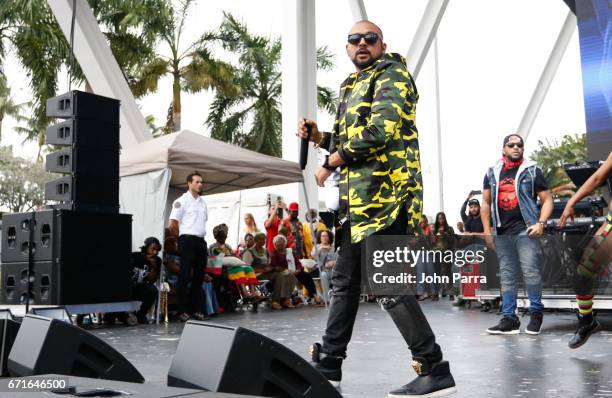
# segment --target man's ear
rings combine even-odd
[[[382,43],[382,53],[384,54],[386,53],[386,49],[387,47],[386,43]]]
[[[349,51],[348,50],[349,44],[346,44],[345,47],[347,54],[348,55],[349,55]]]

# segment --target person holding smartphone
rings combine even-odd
[[[481,219],[480,210],[480,203],[477,199],[473,199],[474,196],[481,193],[481,191],[471,191],[467,198],[464,202],[461,208],[460,213],[461,217],[464,227],[465,233],[483,233],[484,231],[483,224]],[[466,216],[466,210],[469,206],[469,212]]]
[[[282,201],[278,200],[276,205],[270,206],[269,213],[268,217],[264,223],[264,226],[266,230],[267,242],[267,248],[270,253],[274,250],[273,240],[279,233],[279,229],[282,225],[289,230],[291,227],[288,221],[283,219],[284,211],[286,207]]]

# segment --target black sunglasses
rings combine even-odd
[[[515,146],[519,148],[523,148],[523,143],[509,143],[505,145],[510,148],[514,148]]]
[[[374,44],[378,41],[379,37],[377,33],[371,32],[370,32],[363,34],[359,33],[351,34],[348,37],[348,43],[355,45],[359,44],[362,38],[363,38],[368,45],[370,45]]]

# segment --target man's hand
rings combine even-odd
[[[544,231],[544,227],[539,223],[537,223],[527,228],[527,232],[530,237],[538,237],[542,235]]]
[[[318,129],[317,123],[314,121],[309,119],[301,118],[298,123],[298,130],[297,135],[301,138],[308,138],[307,124],[311,129],[311,133],[309,139],[311,141],[318,144],[321,140],[322,134]]]
[[[568,202],[565,207],[563,212],[559,220],[557,225],[560,227],[564,226],[566,224],[568,217],[571,221],[571,223],[574,223],[574,209],[572,205]]]
[[[325,180],[331,175],[332,171],[322,167],[318,167],[315,172],[315,178],[318,186],[323,187],[324,185]]]

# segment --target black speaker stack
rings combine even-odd
[[[0,279],[0,304],[25,304],[29,300],[29,304],[57,305],[114,302],[131,300],[131,286],[129,268],[131,245],[131,215],[119,214],[119,122],[120,102],[114,99],[78,91],[72,91],[47,100],[47,117],[66,119],[46,130],[46,143],[58,147],[57,151],[46,155],[46,171],[64,175],[45,185],[45,198],[50,204],[46,209],[27,213],[7,214],[3,216]]]
[[[73,91],[47,100],[47,116],[67,119],[63,122],[52,126],[47,129],[46,143],[63,147],[59,151],[46,155],[46,171],[65,174],[65,176],[49,182],[45,185],[45,199],[61,202],[58,206],[64,209],[102,212],[114,214],[118,212],[119,206],[119,101],[93,94]]]

